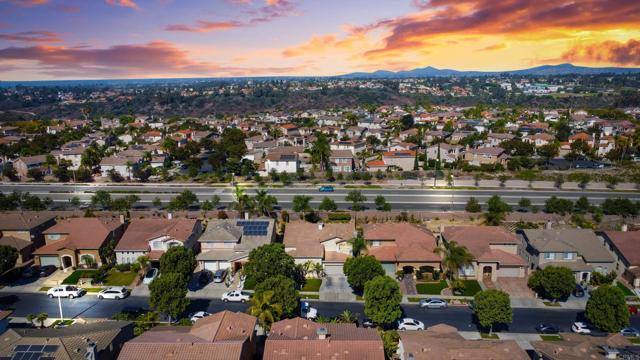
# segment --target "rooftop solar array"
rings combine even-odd
[[[53,345],[17,345],[14,350],[14,354],[11,356],[4,356],[0,357],[0,360],[54,360],[55,358],[54,354],[57,350],[59,346]]]
[[[236,225],[243,227],[243,235],[250,236],[266,236],[268,233],[269,221],[259,221],[243,220],[239,220]]]

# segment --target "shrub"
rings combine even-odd
[[[126,272],[131,270],[131,264],[117,264],[115,267],[118,271],[122,272]]]
[[[351,221],[351,215],[348,213],[329,213],[328,216],[328,220],[334,222],[347,222]]]
[[[594,286],[607,285],[611,285],[616,278],[617,276],[617,272],[616,274],[615,270],[604,275],[598,272],[593,272],[591,276],[590,283],[590,284]]]

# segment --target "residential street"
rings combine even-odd
[[[148,308],[148,299],[144,297],[133,296],[119,301],[99,300],[94,296],[89,295],[78,299],[62,299],[64,318],[78,317],[87,318],[107,318],[127,307],[137,307]],[[555,324],[563,330],[568,331],[571,324],[580,315],[582,311],[557,309],[531,309],[519,308],[514,310],[513,322],[506,331],[520,333],[534,332],[534,327],[541,322],[546,322]],[[423,310],[414,305],[403,304],[402,307],[406,316],[415,318],[424,322],[426,326],[442,323],[451,325],[462,331],[477,331],[476,325],[472,323],[472,314],[468,307],[451,307],[445,310]],[[25,317],[29,314],[48,313],[51,318],[58,317],[59,312],[57,299],[50,299],[43,294],[24,293],[20,294],[3,293],[0,297],[0,307],[14,309],[13,317]],[[234,311],[245,311],[249,304],[230,303],[226,304],[219,300],[205,299],[191,299],[191,304],[187,312],[203,310],[213,313],[226,309]],[[352,302],[311,302],[321,315],[333,317],[347,309],[362,316],[364,312],[364,304]],[[640,328],[640,316],[632,316],[631,326]]]

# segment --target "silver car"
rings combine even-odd
[[[156,268],[152,268],[148,270],[143,280],[143,284],[148,285],[158,276],[159,272],[160,271]]]
[[[101,299],[111,299],[118,300],[123,299],[129,296],[130,293],[128,289],[124,287],[120,286],[113,286],[115,287],[110,287],[106,288],[98,293],[98,298]]]
[[[638,329],[630,327],[626,327],[628,328],[623,328],[620,332],[623,336],[628,337],[640,337],[640,332]]]
[[[437,309],[446,309],[448,306],[448,304],[445,300],[436,298],[432,298],[428,299],[421,299],[419,303],[420,308]]]

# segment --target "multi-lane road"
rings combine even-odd
[[[475,197],[482,205],[490,196],[497,195],[511,205],[516,205],[521,198],[528,198],[536,207],[544,205],[545,200],[552,196],[569,199],[575,201],[581,196],[587,196],[591,204],[598,204],[609,198],[625,197],[635,201],[640,201],[640,191],[589,191],[549,189],[541,190],[497,188],[489,189],[442,189],[420,188],[384,187],[380,188],[358,188],[367,198],[365,204],[367,208],[376,208],[373,203],[376,196],[383,195],[395,210],[449,211],[453,210],[462,210],[470,197]],[[48,197],[57,203],[66,203],[73,197],[77,197],[83,202],[89,202],[92,195],[98,190],[107,190],[115,197],[135,194],[140,197],[140,204],[150,206],[154,199],[158,198],[165,204],[172,198],[185,189],[193,191],[201,202],[210,199],[215,195],[219,196],[223,205],[233,201],[233,189],[229,187],[194,184],[101,184],[97,183],[83,184],[47,184],[5,183],[0,185],[0,192],[9,193],[15,190],[26,192],[42,197]],[[354,188],[336,186],[334,192],[327,193],[319,192],[317,187],[289,186],[267,188],[270,194],[275,195],[281,208],[290,208],[294,195],[306,195],[312,197],[311,204],[316,207],[325,196],[334,200],[340,208],[347,209],[350,204],[345,199],[346,194]],[[257,188],[248,186],[244,191],[249,195],[254,194]]]
[[[119,301],[111,300],[99,300],[96,296],[86,295],[77,299],[62,299],[63,317],[68,318],[85,318],[89,319],[108,318],[119,312],[126,307],[137,307],[148,309],[148,297],[133,296]],[[526,308],[514,308],[513,321],[505,331],[520,333],[530,333],[535,331],[534,327],[542,321],[555,324],[567,332],[573,322],[582,318],[583,312],[579,310]],[[450,308],[443,310],[431,310],[421,309],[416,305],[403,303],[402,308],[405,316],[412,317],[424,322],[426,326],[444,323],[451,325],[462,331],[476,331],[477,327],[473,319],[472,313],[468,307],[463,306]],[[2,292],[0,296],[0,308],[9,308],[14,309],[13,317],[25,317],[29,314],[48,313],[51,318],[59,318],[58,299],[49,299],[45,294],[25,293],[10,293]],[[187,312],[204,310],[213,313],[226,309],[233,311],[244,311],[248,308],[248,304],[230,303],[226,304],[216,299],[197,299],[192,299]],[[343,311],[347,309],[362,316],[364,309],[363,303],[347,302],[312,302],[312,306],[318,309],[320,315],[332,317],[337,316]],[[632,316],[630,325],[640,329],[640,316]]]

